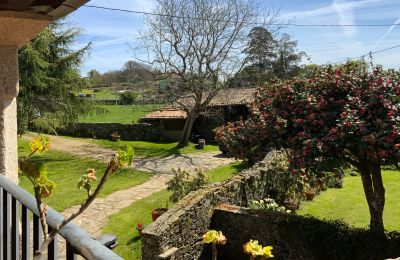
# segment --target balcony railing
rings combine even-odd
[[[42,231],[35,198],[29,193],[14,183],[4,176],[0,174],[0,259],[4,260],[15,259],[20,259],[27,260],[32,259],[34,251],[38,250],[43,240]],[[74,223],[69,223],[60,231],[60,235],[66,240],[66,250],[65,254],[67,260],[76,259],[78,254],[87,259],[97,260],[102,259],[112,260],[123,259],[103,245]],[[47,218],[47,222],[50,230],[62,222],[64,216],[49,207]],[[49,246],[47,251],[48,259],[59,259],[58,255],[59,251],[57,244],[59,243],[53,241]]]

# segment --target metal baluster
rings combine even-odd
[[[14,260],[19,260],[20,256],[19,253],[20,245],[19,240],[20,242],[19,235],[19,202],[13,197],[12,196],[11,203],[11,258]]]
[[[11,259],[11,229],[10,208],[10,196],[7,191],[3,189],[3,216],[2,214],[3,222],[3,259],[6,260]]]
[[[66,252],[66,259],[69,260],[77,260],[77,256],[74,254],[74,250],[70,243],[68,242],[67,241]]]
[[[35,253],[39,249],[42,242],[42,231],[40,222],[40,218],[34,214],[33,215],[33,253]]]
[[[22,207],[22,212],[21,210],[22,218],[22,233],[21,231],[22,237],[22,260],[30,260],[30,212],[23,204]]]
[[[56,235],[53,240],[49,245],[48,250],[48,260],[57,260],[58,258],[58,240],[57,242],[58,236]],[[49,233],[51,233],[52,232],[52,228],[49,227]]]

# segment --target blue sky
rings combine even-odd
[[[95,9],[83,7],[68,17],[68,21],[74,26],[82,28],[83,34],[77,47],[81,46],[89,41],[93,41],[93,48],[82,68],[83,75],[91,69],[96,69],[101,72],[118,69],[128,60],[132,59],[132,53],[129,45],[134,45],[138,32],[143,26],[141,16],[135,14]],[[313,63],[321,64],[340,61],[347,58],[362,55],[371,51],[376,51],[400,44],[400,26],[386,27],[294,27],[290,26],[281,31],[291,35],[293,39],[297,39],[299,49],[304,51],[310,56]],[[281,19],[285,20],[294,19],[294,23],[301,24],[387,24],[400,23],[400,0],[324,0],[256,0],[259,4],[268,8],[280,9]],[[88,4],[107,7],[143,11],[151,11],[156,4],[155,0],[92,0]],[[374,62],[392,68],[400,68],[400,47],[389,51],[378,54],[374,57]]]

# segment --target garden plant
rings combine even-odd
[[[368,67],[365,62],[350,62],[340,67],[316,67],[306,73],[304,77],[286,81],[276,80],[260,88],[252,108],[252,116],[246,121],[228,125],[217,130],[216,137],[221,142],[237,157],[254,162],[263,158],[271,148],[289,148],[289,170],[295,175],[323,177],[325,171],[347,164],[354,166],[360,173],[370,214],[370,229],[382,235],[384,231],[383,216],[385,201],[385,189],[382,181],[381,166],[397,164],[400,157],[400,73],[392,70],[384,70],[379,66]]]
[[[19,169],[22,174],[26,175],[31,182],[34,188],[34,194],[36,199],[43,236],[43,241],[39,249],[34,254],[34,259],[37,260],[46,258],[44,252],[62,228],[85,211],[99,194],[109,176],[114,173],[122,167],[126,166],[131,164],[133,159],[133,149],[129,146],[126,151],[120,150],[117,154],[112,157],[97,187],[93,189],[93,184],[97,179],[95,169],[87,169],[86,174],[82,175],[77,184],[79,190],[84,189],[87,194],[86,200],[82,203],[77,211],[68,216],[50,232],[46,220],[48,207],[44,200],[53,193],[56,187],[56,183],[48,179],[45,165],[33,162],[31,158],[36,154],[48,151],[50,143],[49,139],[47,137],[38,135],[30,143],[31,152],[27,157],[22,157],[18,160],[19,164]]]

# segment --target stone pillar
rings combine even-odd
[[[18,94],[19,84],[18,53],[18,46],[0,46],[0,174],[5,175],[14,181],[18,183],[18,163],[17,156],[18,158],[17,131],[17,119],[16,98]]]

